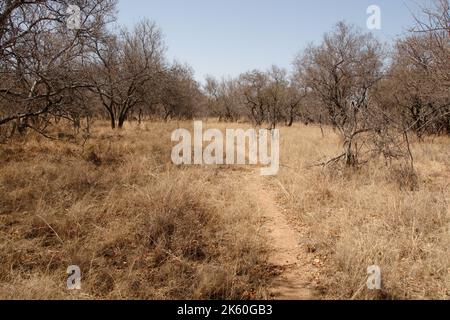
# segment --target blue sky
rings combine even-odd
[[[265,70],[273,64],[289,68],[296,54],[310,42],[318,42],[324,33],[329,31],[337,21],[344,20],[365,28],[368,16],[366,12],[369,5],[377,5],[381,8],[382,30],[373,32],[382,40],[389,41],[403,33],[413,22],[410,9],[417,9],[417,3],[423,3],[428,0],[363,0],[194,0],[119,0],[119,23],[131,26],[142,18],[149,18],[157,23],[163,30],[168,48],[168,59],[187,63],[193,67],[197,79],[201,81],[208,74],[216,76],[235,76],[241,73],[255,68]]]

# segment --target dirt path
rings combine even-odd
[[[255,195],[259,208],[264,220],[264,232],[267,232],[271,248],[272,246],[269,262],[275,266],[280,270],[280,274],[273,282],[270,292],[274,299],[281,300],[307,300],[314,299],[314,294],[313,290],[309,288],[309,282],[311,271],[311,266],[308,262],[307,254],[305,250],[301,248],[300,241],[300,233],[295,230],[289,222],[285,214],[280,210],[275,197],[276,192],[268,189],[263,177],[256,175],[249,179],[248,187],[251,194]]]

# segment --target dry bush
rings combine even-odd
[[[242,299],[265,298],[269,270],[266,261],[266,253],[259,228],[260,224],[252,209],[255,204],[248,200],[240,181],[224,173],[218,168],[173,167],[170,160],[171,147],[170,134],[176,125],[146,122],[139,127],[129,127],[121,132],[111,133],[105,126],[93,131],[92,138],[84,147],[71,143],[42,139],[31,134],[0,149],[0,298],[13,299]],[[66,270],[69,265],[79,265],[82,271],[82,292],[69,292],[66,288]]]
[[[412,167],[407,165],[402,164],[398,165],[389,168],[389,172],[388,181],[392,183],[397,183],[398,187],[402,190],[411,191],[415,191],[419,189],[419,178],[416,171]]]
[[[311,168],[307,165],[313,163],[319,158],[334,154],[338,139],[330,130],[323,139],[319,128],[298,126],[293,129],[283,129],[282,134],[282,162],[285,166],[278,178],[287,192],[283,193],[284,204],[299,223],[306,228],[309,236],[307,249],[314,258],[324,262],[314,282],[324,298],[339,299],[448,299],[450,295],[450,215],[448,203],[450,199],[448,155],[450,151],[448,138],[443,137],[434,141],[418,142],[413,143],[417,174],[403,167],[391,169],[382,162],[374,161],[359,170]],[[379,292],[368,291],[366,286],[367,266],[378,265],[382,271],[383,289]]]

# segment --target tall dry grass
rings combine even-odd
[[[296,126],[282,130],[282,148],[281,161],[284,166],[277,178],[273,179],[277,186],[281,183],[280,201],[289,211],[291,216],[303,229],[307,237],[301,241],[321,269],[313,280],[323,298],[336,299],[450,299],[450,141],[449,137],[433,138],[423,142],[413,141],[413,151],[416,162],[416,174],[397,163],[388,168],[381,159],[357,170],[333,167],[327,168],[309,167],[318,160],[339,154],[340,141],[331,130],[326,130],[324,138],[317,127]],[[380,266],[382,273],[382,290],[374,292],[366,289],[367,268],[372,265]]]
[[[267,254],[260,230],[260,223],[253,211],[254,204],[243,190],[242,182],[220,168],[176,167],[170,163],[171,148],[170,133],[178,124],[148,123],[140,127],[133,126],[115,134],[104,125],[97,126],[91,139],[84,145],[50,140],[31,134],[25,138],[0,147],[0,299],[244,299],[267,298],[266,287],[271,272],[265,260]],[[82,290],[77,293],[66,289],[66,268],[71,265],[78,265],[82,272]]]
[[[113,134],[105,124],[97,124],[92,137],[83,147],[80,143],[53,141],[31,134],[23,139],[0,146],[0,299],[242,299],[269,298],[267,291],[274,273],[267,261],[269,244],[257,211],[257,196],[248,193],[243,176],[250,174],[241,167],[174,167],[170,160],[171,147],[170,134],[175,127],[192,128],[192,122],[180,123],[147,123],[139,127],[133,125]],[[416,174],[398,164],[387,168],[383,161],[374,161],[358,170],[310,167],[317,160],[339,154],[341,141],[327,128],[323,137],[320,128],[297,125],[281,131],[281,162],[283,166],[278,176],[267,179],[279,192],[281,205],[299,231],[299,241],[307,252],[313,271],[311,281],[318,291],[317,298],[344,299],[448,299],[450,295],[450,189],[450,139],[445,137],[413,142]],[[74,292],[66,290],[66,270],[69,265],[79,265],[82,271],[82,291]],[[369,265],[380,265],[383,290],[374,292],[366,289],[366,270]],[[222,129],[243,125],[213,123],[205,125]]]

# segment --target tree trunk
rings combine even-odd
[[[120,116],[119,119],[118,123],[118,127],[119,129],[123,129],[123,128],[126,118],[125,116]]]
[[[114,112],[109,112],[110,115],[111,127],[113,129],[117,128],[116,127],[115,117],[113,113]]]
[[[356,152],[353,151],[353,140],[351,139],[345,143],[345,153],[346,165],[349,167],[354,167],[356,166],[358,161]]]
[[[294,116],[292,113],[290,116],[289,122],[287,124],[288,127],[292,127],[293,125],[294,120]]]

